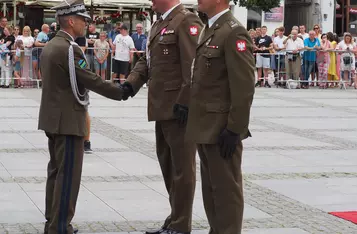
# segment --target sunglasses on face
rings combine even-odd
[[[320,28],[314,28],[314,30],[318,30]]]

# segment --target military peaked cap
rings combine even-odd
[[[89,14],[87,13],[85,5],[83,1],[84,0],[64,0],[62,3],[50,9],[55,10],[56,10],[56,16],[60,16],[75,15],[81,16],[87,19],[91,20],[91,18]]]

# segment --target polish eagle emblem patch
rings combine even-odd
[[[198,27],[196,26],[191,26],[190,29],[190,35],[194,36],[198,35]]]
[[[246,47],[246,41],[242,40],[237,40],[236,43],[236,47],[238,52],[245,52],[247,48]]]

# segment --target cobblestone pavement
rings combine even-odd
[[[330,215],[327,212],[357,210],[357,160],[356,156],[357,144],[357,109],[356,92],[352,90],[303,90],[257,89],[252,112],[251,130],[253,137],[245,141],[243,161],[245,199],[244,234],[288,234],[337,233],[350,234],[357,233],[357,225]],[[76,214],[72,224],[80,229],[80,233],[109,233],[132,234],[141,233],[146,229],[159,227],[170,210],[160,170],[155,153],[154,123],[148,123],[146,116],[146,90],[142,90],[135,98],[125,102],[115,102],[91,93],[92,137],[93,154],[85,156],[82,183]],[[0,233],[42,233],[44,217],[44,196],[46,173],[46,165],[49,157],[44,134],[36,129],[41,90],[0,90]],[[202,201],[200,178],[198,174],[197,189],[195,197],[193,222],[194,234],[206,234],[208,227]]]

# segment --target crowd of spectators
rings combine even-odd
[[[306,89],[316,85],[323,89],[341,86],[341,80],[345,82],[346,86],[357,88],[356,75],[356,66],[357,46],[354,39],[350,33],[345,33],[342,41],[332,32],[323,33],[319,25],[314,25],[313,29],[307,32],[306,26],[295,26],[287,33],[284,27],[277,28],[272,36],[267,35],[267,27],[263,26],[259,28],[249,30],[249,34],[254,43],[254,51],[256,60],[257,76],[256,87],[271,87],[272,83],[287,88],[287,82],[292,80],[299,81],[295,87]],[[104,79],[111,79],[122,83],[130,70],[141,57],[146,48],[147,37],[142,24],[136,24],[136,31],[130,35],[128,28],[125,24],[117,22],[109,32],[98,31],[95,24],[90,24],[85,37],[76,39],[77,44],[82,48],[85,53],[90,69]],[[8,26],[6,18],[1,18],[0,23],[0,66],[1,72],[0,87],[5,88],[12,86],[16,88],[27,87],[35,81],[41,80],[41,74],[39,69],[40,57],[42,49],[55,35],[57,30],[56,23],[42,25],[41,30],[37,29],[32,30],[29,26],[25,26],[21,31],[19,26]],[[269,77],[274,77],[274,82],[269,82]]]
[[[269,83],[269,74],[274,73],[274,84],[287,88],[287,81],[294,80],[298,81],[296,88],[308,89],[311,86],[318,86],[322,89],[335,87],[339,87],[342,80],[345,86],[350,86],[357,89],[355,56],[357,56],[357,49],[356,42],[350,33],[345,33],[341,42],[337,35],[331,32],[323,33],[319,25],[314,25],[313,29],[307,32],[305,25],[300,26],[294,26],[287,34],[284,27],[277,28],[272,36],[267,35],[267,27],[263,26],[259,28],[249,30],[249,34],[254,43],[254,49],[256,61],[257,75],[257,80],[256,87],[271,87],[271,83]]]
[[[17,88],[32,87],[42,79],[39,67],[42,49],[55,35],[57,31],[57,26],[55,22],[50,26],[46,24],[42,25],[41,31],[37,29],[31,30],[30,26],[25,26],[20,32],[20,27],[8,25],[7,19],[3,17],[0,21],[0,52],[1,56],[0,61],[0,88],[7,88],[12,87]],[[144,32],[142,24],[137,24],[135,33],[129,35],[128,27],[122,23],[117,23],[110,32],[98,31],[95,24],[90,24],[86,36],[81,38],[76,38],[76,43],[82,48],[85,53],[90,69],[104,79],[108,79],[108,71],[113,73],[109,77],[114,81],[123,82],[131,69],[143,54],[146,47],[146,36]]]

